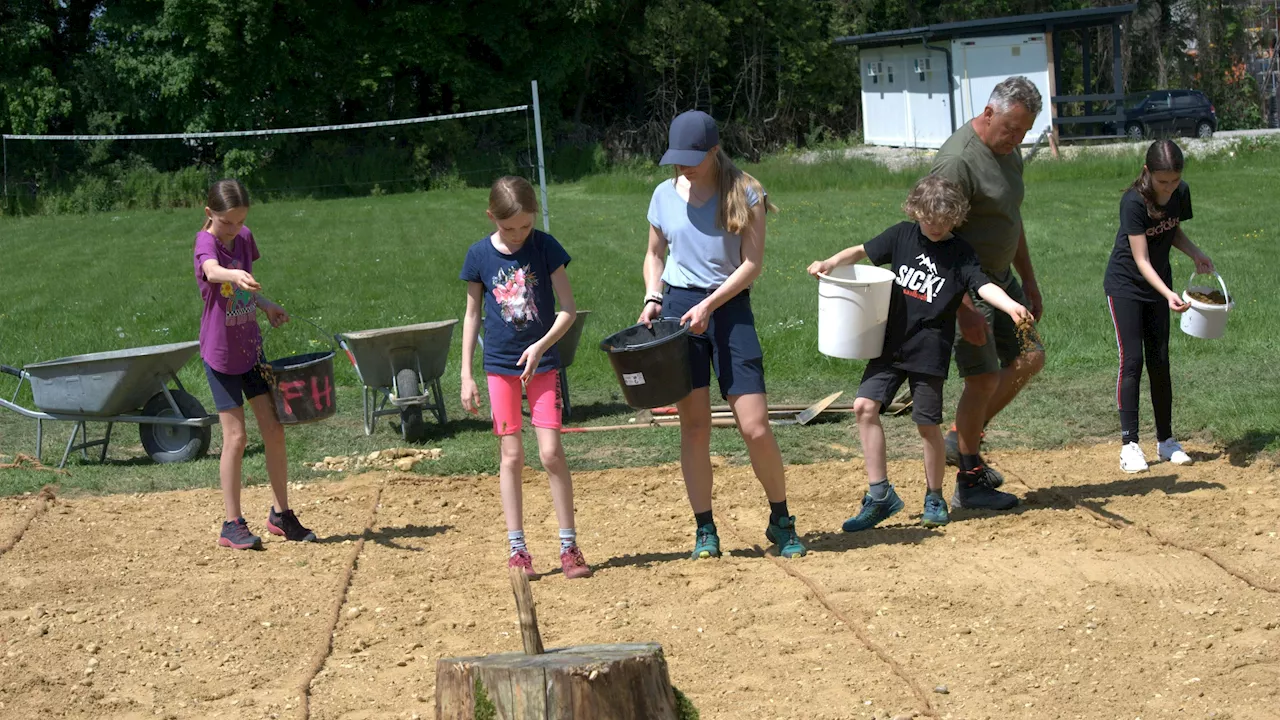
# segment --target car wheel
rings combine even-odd
[[[1141,124],[1135,124],[1137,123],[1129,125],[1126,129],[1126,135],[1130,141],[1141,141],[1144,137],[1144,130]]]
[[[1212,125],[1206,121],[1202,121],[1198,124],[1196,133],[1198,138],[1205,139],[1211,138],[1214,132]]]

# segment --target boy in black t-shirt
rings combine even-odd
[[[956,312],[966,292],[973,291],[1020,324],[1034,321],[1030,312],[988,279],[971,247],[951,230],[963,222],[970,206],[958,186],[935,174],[922,178],[911,191],[902,209],[914,221],[897,224],[864,245],[851,247],[824,261],[816,261],[807,268],[810,275],[826,274],[837,266],[855,263],[865,257],[876,265],[890,264],[896,277],[881,356],[867,363],[854,406],[870,486],[858,514],[842,524],[847,532],[870,529],[905,507],[887,478],[885,438],[879,416],[905,380],[911,384],[913,417],[923,441],[927,490],[921,524],[931,528],[949,523],[948,506],[941,493],[945,454],[942,430],[942,390],[948,371],[954,337]],[[952,504],[960,508],[970,504],[1004,510],[1017,504],[1017,497],[980,482],[980,470],[960,471]]]

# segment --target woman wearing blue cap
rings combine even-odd
[[[706,113],[691,110],[676,117],[670,126],[669,147],[660,164],[675,166],[675,177],[655,188],[648,211],[649,239],[643,270],[647,292],[639,321],[647,324],[660,317],[678,317],[690,324],[693,391],[677,404],[681,425],[681,458],[682,472],[697,526],[694,559],[720,556],[720,544],[712,514],[711,414],[710,393],[711,367],[715,370],[721,395],[727,399],[746,444],[754,472],[764,488],[771,508],[766,536],[784,557],[799,557],[807,553],[795,530],[795,519],[787,510],[784,466],[778,446],[769,424],[761,346],[755,329],[749,293],[762,268],[765,237],[765,213],[772,207],[759,181],[738,169],[720,146],[715,121]]]

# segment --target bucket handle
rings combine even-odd
[[[324,339],[330,348],[335,354],[340,347],[345,350],[341,343],[340,337],[310,319],[303,316],[292,314],[288,314],[291,320],[295,319],[300,320],[309,325],[317,331],[320,337]],[[265,355],[265,347],[267,335],[276,328],[269,325],[262,338],[262,343]]]
[[[1231,297],[1220,274],[1215,271],[1212,274],[1217,280],[1223,292],[1224,297],[1226,301],[1226,306],[1230,306],[1232,303]],[[1188,286],[1192,282],[1199,273],[1193,271],[1188,281]]]
[[[605,352],[613,352],[614,346],[607,344],[603,339],[599,345],[600,349]],[[679,321],[681,319],[677,317],[659,317],[654,319],[654,321],[669,320]],[[686,330],[691,326],[691,321],[687,321],[680,323],[680,327]]]

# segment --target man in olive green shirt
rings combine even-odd
[[[1035,85],[1023,76],[1012,76],[996,86],[983,112],[954,133],[941,147],[932,170],[960,186],[972,206],[965,222],[956,230],[974,249],[985,273],[1017,302],[1029,308],[1038,322],[1044,309],[1029,254],[1021,214],[1024,191],[1020,145],[1042,107],[1041,96]],[[981,460],[980,445],[983,428],[1045,364],[1042,345],[1023,354],[1012,319],[973,295],[966,297],[956,316],[961,337],[955,342],[955,362],[965,385],[956,412],[956,428],[947,435],[948,461],[960,467],[952,506],[1003,510],[1017,506],[1018,497],[997,490],[1004,478]]]

